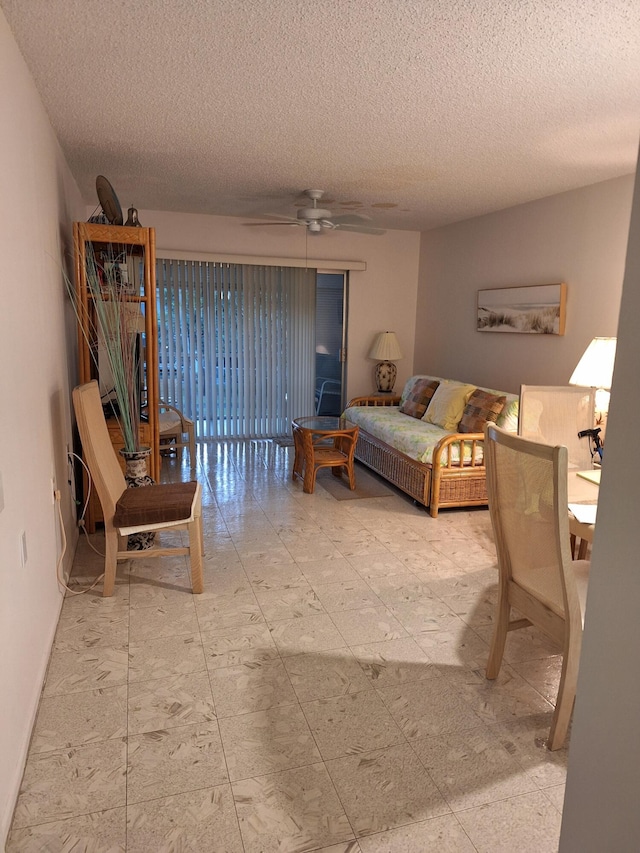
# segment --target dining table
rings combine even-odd
[[[599,479],[600,469],[591,469],[587,471],[569,471],[568,480],[569,529],[572,540],[578,544],[577,559],[585,559],[588,545],[593,543],[595,528],[595,512],[597,508],[599,489]]]

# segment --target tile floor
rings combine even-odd
[[[38,851],[252,853],[319,851],[326,853],[500,853],[557,851],[566,767],[566,749],[552,754],[544,748],[559,671],[558,650],[531,628],[509,637],[504,668],[496,684],[484,679],[497,579],[488,511],[445,510],[434,520],[403,495],[338,502],[319,486],[311,496],[290,480],[291,450],[263,440],[199,447],[198,475],[205,491],[205,594],[192,596],[185,558],[122,563],[114,596],[105,600],[95,592],[65,598],[8,846],[8,853]],[[74,564],[74,583],[82,588],[101,571],[101,560],[81,539]],[[174,459],[163,466],[165,479],[189,478]]]

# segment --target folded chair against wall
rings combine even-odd
[[[499,573],[499,596],[495,626],[486,672],[487,679],[495,679],[499,672],[509,631],[533,625],[559,644],[563,652],[562,671],[548,743],[550,750],[559,749],[564,743],[574,703],[580,655],[589,566],[589,561],[571,559],[567,502],[568,456],[566,447],[548,445],[528,440],[489,424],[485,428],[485,455],[489,504],[497,552]],[[511,619],[511,607],[519,614]]]
[[[160,452],[171,452],[189,447],[190,464],[193,469],[196,465],[196,450],[194,422],[188,418],[176,407],[160,400],[158,422],[159,428]]]
[[[104,519],[106,548],[103,596],[111,596],[114,589],[117,561],[123,560],[185,554],[189,556],[192,588],[194,593],[201,593],[203,589],[202,562],[203,545],[201,513],[201,488],[198,482],[162,484],[128,489],[107,429],[100,398],[98,384],[95,380],[74,388],[72,396],[84,458],[101,503]],[[163,547],[140,551],[126,551],[127,537],[131,534],[145,531],[188,530],[188,547]]]

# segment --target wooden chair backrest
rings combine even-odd
[[[485,456],[487,471],[487,489],[492,522],[495,536],[501,585],[515,583],[559,616],[581,630],[581,614],[570,549],[567,484],[568,480],[568,448],[531,441],[489,424],[485,427]]]
[[[75,388],[72,393],[73,403],[85,461],[88,468],[102,507],[106,530],[112,526],[116,503],[126,488],[126,482],[111,441],[103,410],[97,381],[93,380]]]
[[[520,391],[518,434],[534,441],[554,445],[564,445],[568,450],[568,469],[583,470],[591,468],[592,464],[589,437],[578,439],[578,432],[595,427],[595,389],[573,386],[542,386],[522,385]]]

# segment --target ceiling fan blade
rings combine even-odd
[[[296,227],[300,225],[304,225],[306,223],[295,221],[282,221],[278,222],[245,222],[241,224],[248,226],[263,226],[261,227],[270,226],[292,226]]]
[[[338,224],[334,227],[342,231],[367,234],[377,236],[382,235],[387,232],[383,229],[371,226],[344,224]]]
[[[343,215],[339,215],[332,217],[333,222],[340,225],[350,224],[351,225],[365,224],[373,221],[371,217],[361,214],[345,214]]]
[[[299,219],[296,217],[292,217],[285,214],[267,213],[259,214],[259,216],[269,219],[276,219],[282,221],[286,221],[294,223],[299,225]]]
[[[306,199],[306,206],[299,209],[295,217],[274,213],[256,214],[260,220],[278,220],[276,221],[266,221],[244,222],[245,225],[256,227],[263,225],[289,225],[306,227],[308,234],[315,235],[338,229],[377,236],[385,233],[384,229],[375,227],[371,218],[367,214],[356,212],[346,212],[333,217],[332,211],[324,206],[329,204],[329,200],[324,198],[324,191],[318,190],[306,190],[301,194],[300,199]],[[322,208],[319,203],[323,204]]]

